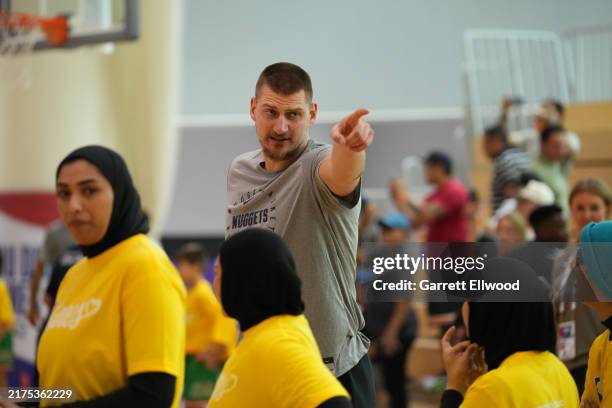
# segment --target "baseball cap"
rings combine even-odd
[[[391,229],[399,229],[406,230],[410,229],[411,224],[409,219],[405,215],[401,213],[392,213],[386,215],[379,219],[378,223],[381,227]]]
[[[528,200],[540,206],[550,205],[555,203],[554,194],[550,187],[544,183],[536,180],[530,180],[525,187],[520,190],[518,195],[520,199]]]

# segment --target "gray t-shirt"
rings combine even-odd
[[[261,149],[240,155],[231,163],[228,175],[228,207],[226,215],[226,238],[244,229],[254,227],[267,228],[277,233],[286,240],[295,258],[298,274],[302,281],[302,293],[305,306],[305,313],[321,351],[323,360],[336,376],[340,376],[355,366],[367,352],[369,341],[360,331],[364,326],[364,320],[355,298],[357,227],[360,208],[360,187],[348,198],[338,198],[328,188],[319,177],[318,169],[322,161],[331,151],[331,146],[310,141],[303,154],[287,168],[276,172],[268,172],[262,167],[263,159]]]

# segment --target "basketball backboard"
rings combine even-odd
[[[4,16],[18,16],[33,17],[37,19],[52,19],[59,16],[67,16],[68,31],[64,42],[53,44],[43,30],[38,33],[34,43],[31,47],[32,51],[60,48],[73,48],[82,46],[133,40],[137,39],[139,34],[139,0],[0,0],[0,12]],[[19,31],[12,28],[2,30],[0,37],[0,46],[13,35],[17,35]]]

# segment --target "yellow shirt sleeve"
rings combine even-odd
[[[13,308],[9,290],[7,286],[5,281],[0,279],[0,324],[4,325],[10,331],[14,326],[15,320]]]
[[[274,347],[267,350],[264,358],[261,359],[263,365],[260,369],[262,373],[283,373],[276,376],[276,384],[270,391],[274,406],[284,407],[309,408],[317,406],[331,398],[342,396],[350,398],[348,393],[341,384],[326,367],[322,364],[320,356],[313,347],[313,352],[308,351],[300,344],[290,340],[274,342]]]
[[[472,408],[491,407],[500,406],[499,396],[495,397],[491,392],[484,390],[474,390],[471,392],[466,393],[464,400],[460,407],[463,408]]]
[[[600,370],[601,364],[601,345],[602,339],[607,341],[607,336],[609,336],[609,331],[607,330],[594,340],[589,351],[587,371],[585,378],[585,387],[580,401],[590,400],[595,403],[599,403],[599,397],[596,385],[596,377],[601,376]]]
[[[169,263],[151,256],[141,256],[138,262],[134,262],[125,279],[122,292],[121,306],[123,318],[123,332],[128,376],[145,372],[164,372],[182,379],[182,371],[184,366],[185,344],[185,292],[177,273]]]
[[[211,341],[224,345],[227,349],[228,356],[234,351],[237,342],[238,334],[237,324],[235,320],[224,316],[222,311],[216,322],[212,334]]]
[[[201,302],[201,309],[209,316],[209,321],[213,322],[212,327],[210,327],[211,332],[210,341],[213,342],[224,345],[228,351],[228,355],[232,352],[236,345],[238,334],[237,328],[235,320],[225,316],[221,305],[215,296],[208,282],[203,282],[203,286]]]

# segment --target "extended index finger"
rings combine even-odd
[[[453,326],[449,328],[443,336],[441,340],[443,348],[444,347],[446,346],[451,347],[450,342],[456,330],[455,326]]]
[[[344,119],[344,123],[343,127],[342,132],[345,136],[349,134],[357,124],[360,118],[368,114],[370,110],[363,108],[359,108],[352,113]]]

